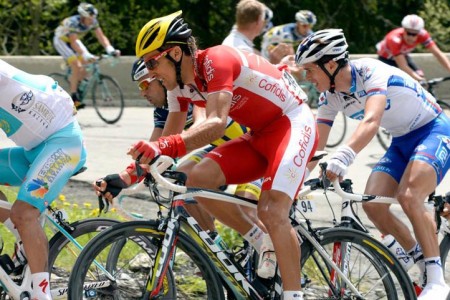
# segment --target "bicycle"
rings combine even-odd
[[[347,118],[343,112],[339,112],[334,121],[329,136],[326,146],[329,148],[333,148],[341,144],[344,139],[346,135],[347,129]],[[317,90],[313,84],[307,81],[302,81],[298,83],[308,97],[308,105],[312,108],[317,108],[320,94]]]
[[[50,273],[50,282],[51,292],[53,299],[63,299],[66,297],[68,288],[68,276],[71,271],[71,267],[69,255],[73,256],[82,249],[84,245],[97,233],[119,222],[116,220],[103,218],[87,219],[74,222],[69,224],[66,220],[64,211],[55,209],[49,206],[46,210],[40,217],[40,222],[43,227],[47,224],[53,235],[49,242],[49,248],[48,269]],[[29,299],[31,291],[31,273],[28,264],[21,265],[15,268],[14,264],[8,254],[5,253],[0,256],[0,299],[11,299],[15,300],[24,299]],[[11,210],[12,204],[6,201],[0,201],[0,207],[4,209]],[[86,170],[83,168],[74,175]],[[16,241],[15,245],[19,243],[21,241]]]
[[[79,95],[81,101],[91,100],[97,114],[106,124],[113,124],[119,121],[123,113],[125,104],[122,90],[121,88],[115,79],[108,75],[101,73],[99,62],[105,59],[112,57],[108,55],[101,55],[97,60],[92,63],[84,65],[89,75],[87,81],[83,80],[79,85]],[[70,91],[70,86],[69,79],[71,75],[71,68],[67,67],[65,74],[59,73],[52,73],[48,75],[58,82],[61,87],[66,91]],[[91,99],[88,99],[90,93]]]
[[[166,197],[170,204],[166,217],[159,213],[159,218],[154,220],[128,222],[116,225],[93,238],[78,258],[72,271],[69,283],[69,299],[103,299],[110,297],[116,299],[166,299],[160,290],[162,283],[161,279],[168,270],[172,270],[175,277],[174,297],[205,299],[225,299],[225,293],[229,299],[280,299],[282,294],[282,286],[279,270],[272,279],[264,280],[256,276],[256,270],[244,270],[240,263],[240,258],[223,243],[216,243],[210,234],[202,230],[194,218],[190,217],[183,208],[185,200],[196,196],[254,207],[258,204],[255,201],[214,190],[187,188],[184,184],[186,178],[183,173],[166,170],[174,161],[167,157],[160,157],[157,162],[151,165],[147,180],[150,193],[155,200],[159,198],[159,187],[173,191]],[[309,220],[300,220],[301,211],[294,204],[289,218],[297,232],[302,251],[301,264],[310,281],[305,285],[306,299],[312,294],[330,299],[371,299],[375,297],[390,299],[415,299],[415,292],[406,272],[399,264],[395,257],[378,241],[363,232],[346,228],[313,229]],[[152,241],[157,247],[153,265],[148,267],[146,276],[142,278],[135,278],[133,296],[130,296],[129,287],[120,276],[130,276],[129,266],[130,258],[135,258],[147,241]],[[202,287],[193,294],[186,295],[186,289],[194,285]],[[101,263],[108,272],[101,271],[92,262]],[[341,248],[341,255],[332,257],[333,249]],[[120,256],[112,265],[109,260],[112,256]],[[186,269],[195,266],[194,274]]]
[[[427,81],[422,84],[427,90],[430,93],[435,97],[437,102],[442,109],[445,114],[450,117],[450,96],[447,95],[448,98],[442,99],[444,98],[439,97],[436,90],[440,83],[450,80],[450,76],[446,77],[439,77],[431,79]],[[380,144],[384,150],[387,150],[392,141],[392,137],[390,133],[384,128],[380,127],[378,131],[376,136]]]

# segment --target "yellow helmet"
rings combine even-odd
[[[136,42],[136,56],[141,57],[148,53],[158,49],[167,43],[186,43],[191,34],[192,30],[188,26],[181,16],[182,12],[181,10],[166,16],[151,20],[146,24],[144,26],[139,33]]]

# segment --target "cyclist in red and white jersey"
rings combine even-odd
[[[131,147],[128,153],[135,159],[140,156],[140,163],[148,163],[158,154],[179,157],[224,135],[228,117],[253,130],[240,137],[227,142],[210,152],[191,171],[187,184],[191,186],[217,188],[225,184],[243,183],[264,177],[258,208],[258,216],[266,227],[273,242],[283,282],[284,299],[302,299],[300,283],[300,249],[295,232],[288,219],[289,210],[302,184],[306,165],[316,146],[316,126],[312,112],[303,100],[307,97],[287,71],[279,69],[260,56],[223,45],[216,46],[205,50],[197,50],[195,41],[188,26],[183,20],[180,11],[167,16],[151,20],[141,30],[136,41],[136,55],[143,58],[151,74],[161,81],[169,91],[188,86],[205,93],[207,97],[196,102],[206,108],[206,120],[197,127],[180,134],[162,137],[156,142],[139,141]],[[218,203],[199,198],[198,202],[223,223],[235,229],[244,236],[251,234],[254,226],[238,205]],[[129,183],[136,175],[130,172],[124,180]],[[169,99],[169,111],[173,107]]]
[[[424,27],[424,20],[420,17],[414,14],[405,16],[402,21],[402,27],[390,31],[376,46],[379,60],[380,60],[392,66],[398,67],[420,82],[425,80],[423,71],[414,63],[409,55],[418,45],[421,45],[431,52],[445,69],[450,73],[450,62],[434,41],[428,31]]]
[[[316,32],[301,43],[296,54],[296,62],[305,69],[307,80],[312,82],[321,93],[317,117],[319,137],[318,149],[324,149],[335,116],[340,110],[349,117],[361,121],[347,143],[336,150],[328,162],[326,173],[331,180],[344,176],[348,167],[353,162],[357,155],[372,139],[377,133],[379,126],[386,128],[393,136],[392,142],[386,153],[373,169],[366,185],[365,194],[396,197],[412,224],[417,242],[411,234],[408,227],[389,210],[389,205],[368,202],[362,206],[371,220],[383,234],[392,234],[417,264],[421,271],[420,284],[425,286],[418,299],[445,299],[450,290],[444,280],[434,219],[424,206],[424,201],[443,179],[450,166],[450,121],[436,102],[435,98],[422,87],[420,83],[401,70],[370,58],[365,58],[349,61],[345,36],[341,29],[329,29]]]
[[[88,64],[97,58],[89,51],[81,41],[80,38],[89,31],[94,30],[96,37],[105,49],[108,54],[114,56],[120,56],[120,51],[114,48],[102,30],[97,19],[98,11],[92,4],[86,3],[80,3],[77,9],[79,15],[74,15],[63,20],[60,25],[56,28],[53,43],[56,50],[64,59],[71,69],[72,75],[70,78],[70,90],[71,96],[77,108],[83,108],[85,105],[80,101],[80,97],[77,89],[80,81],[86,77],[86,72],[83,66],[83,62]]]

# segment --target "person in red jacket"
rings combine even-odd
[[[424,81],[425,77],[423,71],[414,63],[409,55],[418,45],[424,46],[427,50],[431,52],[445,69],[450,73],[450,62],[434,41],[428,31],[424,27],[424,20],[419,16],[412,14],[404,17],[402,21],[402,27],[390,31],[376,46],[379,60],[380,60],[392,66],[398,67],[407,73],[415,79],[419,81]]]

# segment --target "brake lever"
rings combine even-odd
[[[107,213],[109,209],[109,203],[108,201],[104,199],[102,195],[100,195],[98,196],[98,200],[99,212],[98,216],[99,218],[101,214],[104,210],[104,213]],[[96,183],[97,186],[100,187],[102,182],[101,180],[97,180]],[[101,192],[102,194],[104,193],[102,192]],[[105,208],[106,205],[106,209]],[[106,204],[105,203],[106,201]]]

